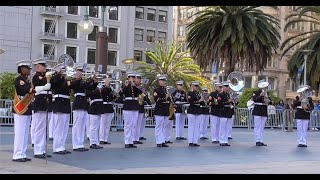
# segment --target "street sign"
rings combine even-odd
[[[102,64],[98,65],[98,72],[102,73],[102,65],[100,65]]]

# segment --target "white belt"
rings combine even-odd
[[[113,104],[113,102],[103,102],[103,104]]]
[[[254,105],[265,105],[267,104],[261,103],[254,103]]]
[[[85,93],[75,93],[74,96],[86,96]]]
[[[302,106],[297,106],[297,109],[302,109]]]
[[[36,96],[42,94],[47,95],[48,94],[52,94],[52,91],[42,91],[38,93],[35,93]]]
[[[231,105],[224,105],[224,107],[234,107]]]
[[[91,99],[91,104],[95,102],[102,102],[104,100],[102,99],[93,99],[92,101]]]
[[[125,100],[138,100],[138,97],[125,97]]]
[[[66,95],[58,94],[53,96],[55,98],[61,97],[62,98],[70,99],[70,96]]]

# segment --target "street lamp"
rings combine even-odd
[[[134,63],[136,60],[134,59],[129,58],[127,59],[122,60],[122,63],[126,65],[126,70],[128,71],[130,69],[130,65]]]
[[[85,35],[87,35],[91,34],[94,28],[93,24],[89,19],[88,10],[87,6],[86,8],[83,20],[80,21],[80,23],[78,23],[78,27],[80,32]]]
[[[307,73],[306,69],[307,63],[306,62],[308,58],[308,55],[315,50],[310,50],[304,49],[306,50],[299,50],[299,51],[304,53],[304,81],[303,85],[304,85],[308,84],[306,82],[306,71]]]
[[[0,54],[2,54],[6,51],[4,49],[0,48]]]

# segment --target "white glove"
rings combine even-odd
[[[50,90],[51,88],[51,83],[47,83],[46,85],[45,83],[44,90]]]
[[[45,86],[36,86],[35,89],[36,93],[37,93],[41,92],[45,90]]]

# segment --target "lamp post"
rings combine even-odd
[[[107,6],[101,6],[102,14],[102,20],[101,24],[98,29],[98,31],[96,35],[96,53],[95,70],[100,71],[100,73],[105,74],[107,73],[108,51],[108,37],[106,29],[104,25],[105,15],[105,11],[107,7]],[[88,9],[86,6],[86,14],[84,15],[84,19],[79,23],[80,31],[87,35],[91,33],[93,29],[93,25],[91,21],[88,18]],[[89,27],[91,22],[92,25],[92,30],[90,31],[84,28],[88,26],[83,25],[83,29],[81,25],[80,25],[83,20],[85,22],[82,24],[87,24],[85,23],[86,21]],[[108,8],[109,13],[117,10],[117,7],[112,6],[108,6]]]
[[[307,63],[306,62],[308,58],[308,55],[315,50],[310,50],[304,49],[306,50],[301,50],[299,51],[304,53],[304,80],[303,85],[306,85],[307,84],[306,79],[306,71],[307,73],[306,69]]]
[[[134,59],[129,58],[127,59],[122,60],[122,63],[126,65],[126,70],[127,72],[130,68],[130,65],[134,63],[136,60]]]

